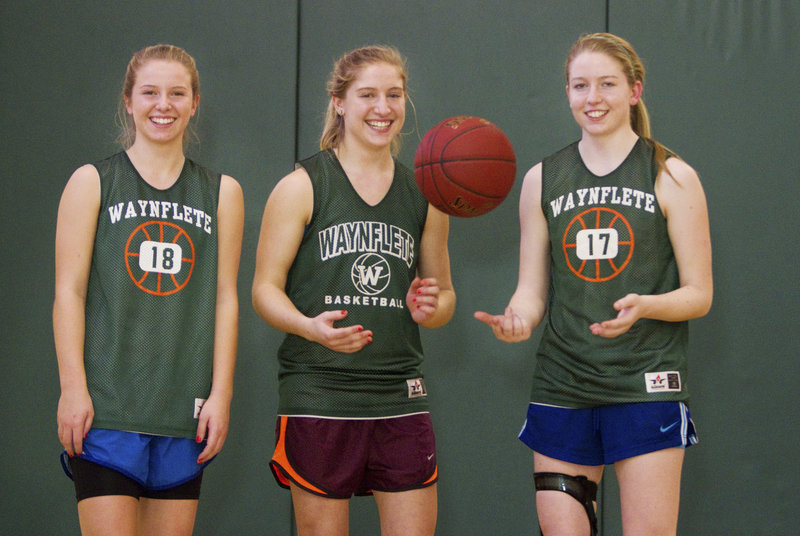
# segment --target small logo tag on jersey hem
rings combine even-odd
[[[416,378],[407,380],[408,390],[408,398],[414,398],[426,396],[427,394],[423,378]]]
[[[206,399],[199,398],[195,398],[194,403],[194,413],[193,418],[195,419],[199,419],[199,416],[203,406],[206,401]]]
[[[679,371],[667,371],[663,372],[645,373],[645,377],[646,389],[648,393],[671,392],[680,392],[682,389],[682,385]]]

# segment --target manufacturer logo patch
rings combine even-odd
[[[193,414],[194,419],[199,419],[199,415],[206,400],[207,399],[195,398],[194,403],[194,416]]]
[[[645,373],[645,377],[646,389],[648,393],[669,392],[680,392],[682,388],[682,384],[679,371],[667,371],[665,372]]]
[[[423,378],[416,378],[407,380],[408,390],[408,398],[414,398],[426,396],[427,394]]]

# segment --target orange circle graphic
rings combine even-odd
[[[627,265],[632,257],[634,246],[634,236],[632,228],[626,218],[618,211],[604,207],[593,207],[575,216],[568,225],[563,237],[562,246],[567,264],[572,272],[580,278],[590,282],[602,282],[612,279],[621,273]],[[597,231],[602,235],[604,230],[608,231],[607,236],[615,236],[614,245],[616,252],[613,258],[581,258],[578,254],[578,234],[583,231]]]
[[[187,233],[179,226],[173,223],[153,220],[139,225],[130,235],[125,248],[125,260],[128,273],[135,285],[144,292],[159,296],[165,296],[176,293],[186,286],[191,277],[195,261],[195,252],[193,242]],[[141,247],[144,242],[158,244],[163,244],[180,248],[181,255],[180,259],[173,259],[162,252],[176,251],[169,247],[161,248],[155,247],[156,251],[153,255],[165,255],[168,266],[173,266],[176,261],[180,262],[180,269],[174,273],[163,270],[146,270],[142,268],[140,263]]]

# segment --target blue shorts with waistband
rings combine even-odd
[[[594,466],[612,464],[620,460],[672,447],[684,448],[699,442],[687,405],[682,402],[644,402],[612,405],[581,409],[564,408],[532,403],[528,407],[527,417],[518,438],[534,451],[552,458],[576,464]]]
[[[205,447],[205,442],[197,443],[191,439],[104,429],[91,429],[83,442],[83,450],[81,459],[115,470],[132,479],[148,490],[162,490],[175,487],[196,478],[211,460],[198,465],[197,458]],[[61,456],[64,469],[68,476],[72,478],[65,451]]]

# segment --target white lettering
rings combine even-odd
[[[586,205],[619,205],[637,208],[650,213],[655,213],[656,198],[654,194],[626,187],[608,186],[599,186],[588,188],[580,188],[576,190],[559,196],[549,201],[550,207],[554,218],[577,207],[582,207]],[[574,200],[577,196],[577,206]]]
[[[112,224],[119,222],[123,219],[142,218],[152,218],[166,220],[184,221],[195,226],[208,234],[212,234],[213,216],[201,210],[169,201],[142,200],[122,202],[108,207],[109,218]]]
[[[401,298],[375,297],[356,295],[324,295],[323,302],[326,306],[335,305],[344,305],[387,308],[400,309],[405,309],[405,301]]]
[[[320,257],[323,261],[346,254],[356,253],[379,252],[402,259],[409,267],[413,265],[415,242],[414,237],[402,228],[381,222],[358,221],[337,224],[321,230],[318,234]],[[372,277],[376,274],[365,274]]]
[[[109,207],[108,210],[110,215],[111,223],[115,223],[120,220],[124,203],[120,203]]]

